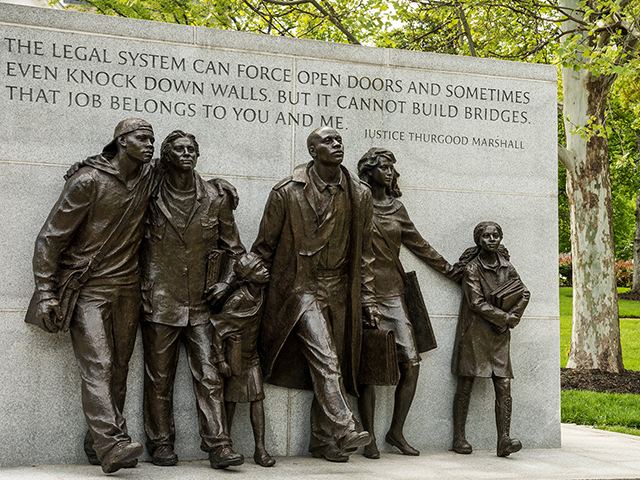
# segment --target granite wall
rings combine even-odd
[[[533,298],[512,339],[514,413],[512,431],[528,449],[560,446],[557,249],[556,69],[547,66],[317,42],[0,4],[0,263],[3,267],[0,306],[0,466],[86,462],[81,445],[85,428],[80,402],[79,378],[68,335],[49,335],[22,322],[33,287],[31,260],[35,237],[64,184],[62,177],[69,165],[97,152],[110,140],[115,124],[125,117],[142,117],[153,124],[158,142],[176,127],[196,134],[202,149],[198,169],[206,178],[222,177],[236,185],[241,199],[236,215],[243,241],[248,248],[255,239],[264,204],[271,187],[309,157],[304,143],[309,132],[321,125],[331,125],[344,136],[346,166],[353,170],[360,155],[373,146],[390,148],[397,156],[402,199],[418,229],[451,263],[473,242],[471,232],[480,220],[496,220],[504,227],[504,243]],[[452,400],[456,381],[450,372],[450,360],[460,296],[459,288],[403,252],[405,269],[417,271],[440,348],[423,355],[419,388],[405,429],[408,441],[420,449],[449,449],[452,435]],[[305,455],[309,430],[310,393],[267,386],[267,442],[274,455]],[[181,459],[204,458],[199,445],[190,375],[182,354],[176,385],[177,452]],[[477,450],[496,448],[491,381],[477,381],[468,421],[468,438]],[[142,388],[141,345],[138,341],[132,362],[125,412],[132,438],[144,441],[141,406]],[[247,406],[239,406],[232,434],[238,452],[253,454]],[[379,388],[376,433],[383,439],[392,412],[393,388]]]

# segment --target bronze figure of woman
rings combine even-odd
[[[501,243],[503,236],[502,228],[496,222],[481,222],[475,227],[473,235],[476,246],[466,250],[460,258],[460,263],[464,268],[462,283],[463,292],[452,359],[452,373],[458,377],[457,389],[454,398],[453,412],[454,416],[454,431],[453,450],[462,454],[472,453],[472,448],[465,438],[465,427],[471,391],[476,377],[492,377],[495,393],[495,412],[498,435],[497,444],[497,455],[503,457],[521,450],[521,441],[509,437],[512,403],[509,383],[513,377],[510,355],[510,330],[518,324],[531,296],[510,261],[508,251]]]
[[[419,233],[409,217],[406,208],[398,199],[401,194],[397,180],[399,175],[394,166],[396,159],[391,151],[380,148],[372,148],[358,161],[358,175],[371,187],[373,200],[373,231],[372,240],[375,259],[373,265],[376,291],[380,313],[380,328],[392,330],[395,334],[400,372],[400,379],[395,392],[395,402],[391,425],[385,439],[387,443],[398,448],[404,455],[419,455],[419,451],[408,444],[402,433],[407,415],[413,400],[418,380],[420,359],[413,327],[410,322],[404,297],[403,271],[399,262],[399,246],[403,245],[427,265],[451,279],[455,279],[456,274],[453,268]],[[364,429],[372,435],[372,442],[365,447],[364,455],[368,458],[376,459],[380,457],[374,434],[375,386],[364,385],[359,400],[359,408]]]

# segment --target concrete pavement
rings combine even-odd
[[[368,480],[414,480],[520,479],[543,480],[576,479],[586,480],[605,479],[640,479],[640,437],[598,430],[586,426],[562,425],[562,449],[524,449],[508,458],[498,458],[493,451],[477,451],[470,455],[463,455],[442,451],[424,451],[420,457],[406,457],[399,454],[384,454],[380,460],[369,460],[356,453],[347,464],[338,464],[307,457],[278,457],[274,468],[263,468],[256,465],[249,456],[245,465],[225,470],[212,470],[207,460],[182,462],[174,467],[157,467],[145,461],[134,469],[122,470],[110,476],[130,480],[200,480],[209,479],[286,480],[323,480],[327,479]],[[105,476],[99,467],[87,465],[51,465],[0,469],[0,480],[104,480]]]

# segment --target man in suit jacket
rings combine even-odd
[[[206,295],[216,300],[229,290],[233,272],[232,263],[205,295],[208,259],[215,249],[222,249],[232,258],[244,252],[233,215],[234,198],[205,181],[194,170],[200,150],[194,136],[178,130],[168,135],[161,146],[161,160],[165,173],[151,199],[144,241],[141,250],[143,313],[142,329],[145,365],[144,396],[144,420],[149,449],[154,464],[164,466],[175,465],[178,460],[174,452],[175,430],[173,419],[173,388],[180,343],[184,342],[193,377],[202,449],[207,452],[213,469],[243,464],[244,458],[232,450],[224,411],[223,382],[216,364],[224,360],[223,356],[215,356],[211,345],[212,337],[211,311]]]
[[[314,456],[344,462],[355,449],[371,442],[368,432],[357,432],[354,417],[346,398],[346,391],[357,396],[356,379],[359,363],[363,319],[375,326],[379,317],[373,283],[371,239],[372,203],[370,189],[342,167],[343,151],[342,140],[337,131],[327,127],[322,127],[309,134],[307,146],[313,161],[295,168],[293,175],[278,183],[270,193],[253,251],[262,257],[271,270],[264,316],[261,326],[260,354],[266,381],[284,387],[313,389],[315,395],[312,406],[310,450]]]

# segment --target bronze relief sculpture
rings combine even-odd
[[[465,427],[471,391],[476,377],[492,378],[495,392],[495,411],[497,430],[497,456],[505,457],[520,450],[522,446],[521,442],[509,437],[512,406],[510,383],[513,376],[509,352],[510,344],[510,329],[517,326],[531,296],[511,263],[507,249],[501,244],[503,233],[501,228],[496,222],[481,222],[474,229],[473,236],[476,246],[466,250],[460,258],[460,263],[464,268],[462,283],[463,293],[452,359],[452,373],[458,377],[457,389],[454,398],[454,431],[453,450],[462,454],[472,453],[472,448],[465,438]]]
[[[213,328],[210,319],[212,311],[206,296],[213,302],[230,290],[234,275],[233,264],[235,257],[244,253],[233,215],[234,199],[230,194],[221,195],[215,184],[204,181],[194,169],[199,155],[199,146],[193,135],[177,130],[166,136],[161,148],[161,167],[163,174],[151,200],[144,239],[141,250],[143,313],[141,325],[144,349],[145,372],[144,381],[144,423],[148,441],[147,445],[154,464],[164,466],[176,465],[178,458],[174,452],[175,432],[173,417],[173,389],[180,344],[185,345],[193,380],[202,450],[208,453],[212,469],[243,464],[243,456],[232,451],[224,405],[223,380],[217,366],[224,361],[224,355],[215,354],[212,345]],[[224,271],[217,272],[213,283],[207,285],[209,259],[216,249],[224,250],[231,260]]]
[[[154,137],[152,126],[142,119],[127,119],[117,124],[112,141],[100,153],[75,165],[67,174],[64,189],[49,215],[36,240],[33,264],[36,290],[25,320],[52,332],[69,330],[81,378],[82,388],[82,404],[88,430],[85,440],[85,451],[91,464],[101,464],[105,473],[115,472],[121,468],[135,466],[143,450],[141,443],[131,441],[122,412],[125,402],[128,365],[134,346],[141,306],[139,282],[138,251],[143,234],[145,213],[158,175],[152,164]]]
[[[267,468],[275,465],[276,461],[270,456],[265,447],[265,421],[263,401],[265,397],[260,363],[257,351],[259,328],[264,308],[264,287],[269,281],[269,273],[263,261],[255,254],[251,252],[240,257],[235,264],[236,281],[240,286],[225,302],[221,312],[212,318],[216,337],[214,344],[219,345],[226,356],[224,362],[220,364],[220,371],[225,377],[225,403],[228,426],[230,432],[237,403],[250,403],[250,418],[255,440],[254,462]]]
[[[270,193],[252,251],[264,260],[270,271],[270,279],[266,292],[264,316],[261,325],[260,357],[266,382],[292,388],[313,389],[315,395],[311,406],[311,437],[309,449],[313,456],[337,462],[346,462],[356,449],[370,442],[369,432],[357,432],[355,419],[346,397],[347,392],[357,396],[356,377],[360,355],[363,321],[377,326],[379,314],[377,310],[372,266],[371,233],[372,204],[370,190],[342,166],[343,154],[342,138],[333,128],[321,127],[310,134],[306,142],[312,161],[296,167],[293,174],[276,185]]]
[[[419,451],[408,444],[403,434],[403,427],[413,400],[418,380],[420,356],[415,334],[405,300],[405,273],[399,260],[400,247],[403,245],[421,260],[435,270],[455,281],[459,276],[454,269],[419,233],[410,219],[405,206],[397,199],[401,194],[397,180],[399,175],[395,168],[396,159],[391,151],[380,148],[372,148],[358,161],[358,175],[371,186],[373,201],[373,241],[375,286],[380,316],[380,328],[394,331],[400,371],[400,379],[395,392],[395,401],[391,425],[385,437],[387,443],[398,448],[404,455],[419,455]],[[374,436],[375,386],[364,384],[358,403],[363,426],[372,435],[372,442],[365,447],[364,454],[367,458],[378,459],[380,455]]]

